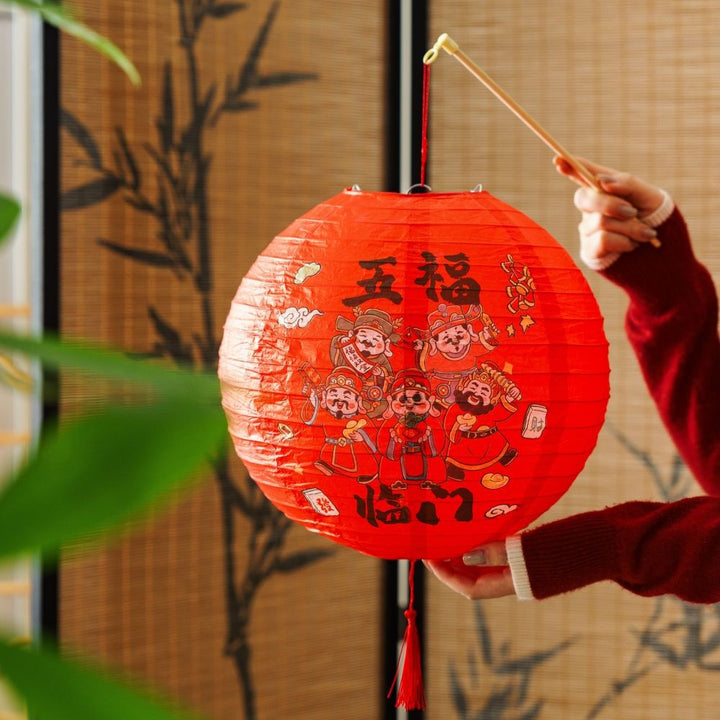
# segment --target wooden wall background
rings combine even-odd
[[[720,101],[720,52],[713,31],[720,23],[720,7],[712,0],[644,0],[630,4],[614,0],[586,5],[566,0],[525,3],[518,0],[431,0],[428,38],[448,31],[468,54],[573,152],[656,180],[675,195],[691,225],[698,253],[717,277],[720,261],[713,232],[720,175],[716,118]],[[208,172],[214,283],[210,294],[216,337],[233,291],[256,253],[292,218],[349,183],[377,190],[382,185],[385,2],[251,1],[244,10],[204,22],[197,46],[198,79],[204,91],[217,82],[215,102],[226,92],[226,76],[236,77],[269,14],[275,12],[253,79],[262,81],[237,100],[258,106],[220,114],[204,131],[205,150],[213,159]],[[131,350],[185,353],[197,364],[206,361],[191,335],[204,333],[202,303],[190,274],[127,258],[97,241],[158,252],[164,247],[157,218],[137,210],[137,171],[147,196],[157,198],[158,157],[180,162],[158,138],[157,117],[168,119],[170,76],[176,128],[189,119],[187,57],[179,43],[178,2],[83,2],[78,3],[85,20],[126,49],[144,76],[143,89],[133,90],[117,71],[71,40],[62,42],[63,149],[62,312],[64,333],[102,338]],[[720,698],[718,608],[686,605],[671,598],[639,599],[607,584],[541,603],[518,603],[512,598],[473,605],[431,580],[427,592],[425,670],[429,718],[560,719],[705,718]],[[61,577],[61,631],[66,647],[93,653],[171,693],[210,718],[250,718],[232,659],[224,654],[227,628],[221,505],[216,480],[210,478],[172,513],[100,552],[71,554],[63,563]],[[257,718],[380,717],[380,563],[333,546],[333,555],[263,583],[252,605],[252,666]],[[429,182],[438,191],[466,190],[479,184],[540,222],[575,254],[578,216],[572,205],[572,187],[553,172],[549,151],[457,63],[443,52],[432,72]],[[625,301],[619,291],[588,274],[604,313],[611,346],[612,400],[599,447],[570,492],[544,520],[632,498],[672,498],[695,492],[655,415],[622,332]],[[65,413],[96,400],[100,392],[71,380],[64,385]],[[327,549],[327,542],[295,528],[287,533],[286,552]],[[233,555],[241,567],[248,557],[249,523],[239,517]],[[181,202],[172,222],[184,223]]]
[[[718,204],[720,135],[718,128],[720,49],[713,31],[720,21],[720,6],[711,0],[576,3],[569,0],[509,1],[432,0],[429,37],[448,32],[471,58],[572,152],[649,179],[667,188],[681,205],[691,228],[697,253],[719,279],[720,259],[716,238]],[[608,583],[540,603],[519,603],[510,598],[473,606],[436,583],[429,583],[426,670],[432,699],[427,718],[463,717],[629,720],[709,717],[718,701],[718,608],[686,605],[671,598],[639,599]],[[486,190],[517,207],[546,227],[577,258],[577,213],[572,204],[573,186],[554,172],[551,152],[446,52],[432,68],[431,183],[436,190],[464,189],[481,182]],[[686,472],[676,467],[674,449],[660,424],[623,333],[624,293],[588,273],[605,318],[611,349],[611,402],[599,445],[574,487],[544,520],[632,499],[666,499],[697,492]]]
[[[62,331],[69,336],[95,337],[135,352],[181,356],[201,367],[215,362],[223,322],[238,283],[259,251],[298,214],[354,183],[376,189],[383,180],[383,3],[346,0],[329,4],[313,0],[287,3],[253,0],[249,3],[129,0],[77,3],[83,20],[121,46],[138,66],[144,85],[134,90],[119,71],[76,42],[62,40],[62,105],[65,112],[62,140]],[[220,483],[211,476],[173,511],[101,551],[68,555],[61,569],[60,627],[64,646],[99,657],[171,695],[211,719],[326,718],[330,706],[342,708],[343,718],[376,717],[381,707],[381,563],[342,549],[299,528],[285,529],[246,482],[240,464],[233,464],[226,488],[239,487],[253,505],[252,519],[232,508],[234,542],[231,549],[224,534]],[[227,551],[231,551],[239,592],[256,581],[246,577],[254,541],[261,549],[273,532],[283,540],[282,559],[315,561],[292,572],[275,572],[259,584],[247,610],[250,660],[244,663],[242,634],[228,634]],[[198,248],[203,230],[194,151],[199,142],[207,159],[207,226],[212,286],[206,293],[196,279]],[[69,378],[63,386],[64,413],[95,400],[103,390]],[[159,265],[169,233],[187,249],[189,268],[177,259],[170,267]],[[195,141],[183,143],[182,134],[200,113],[190,100],[193,81],[201,103],[210,100]],[[221,9],[207,14],[195,35],[189,20],[181,31],[181,13],[213,5]],[[252,674],[249,690],[239,676],[234,662]],[[156,254],[132,257],[117,251],[118,246]],[[205,302],[212,309],[211,330],[205,324]],[[233,618],[242,629],[244,609],[239,608]],[[180,45],[183,35],[193,55]]]

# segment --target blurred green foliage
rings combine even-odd
[[[139,388],[134,404],[113,401],[59,427],[48,427],[24,464],[12,477],[5,478],[0,490],[0,559],[5,560],[24,555],[55,558],[66,544],[109,536],[129,520],[174,497],[179,489],[198,476],[200,469],[223,450],[227,434],[216,376],[129,358],[121,353],[101,347],[0,333],[1,356],[8,353],[29,355],[46,365],[117,380]],[[52,720],[188,720],[188,715],[146,692],[135,690],[104,672],[67,659],[45,644],[21,648],[11,639],[0,639],[0,676],[28,706],[30,715]],[[15,5],[37,13],[47,22],[90,45],[119,66],[136,86],[141,81],[135,67],[115,45],[75,19],[65,6],[41,0],[0,0],[4,5]],[[21,212],[18,201],[0,192],[0,244],[9,238]]]
[[[121,68],[135,86],[140,86],[140,76],[134,65],[120,49],[109,40],[77,20],[68,8],[67,3],[61,4],[52,0],[1,0],[2,4],[17,6],[36,13],[47,23],[58,28],[63,32],[77,38],[99,52]]]

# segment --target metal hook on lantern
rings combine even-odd
[[[432,188],[429,185],[421,183],[417,183],[408,188],[407,194],[419,194],[432,192]]]

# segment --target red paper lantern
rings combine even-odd
[[[584,278],[566,251],[537,223],[486,192],[406,194],[364,192],[350,188],[309,211],[280,233],[260,256],[240,285],[226,323],[219,359],[224,404],[235,449],[266,496],[290,518],[342,544],[383,559],[453,558],[488,540],[503,538],[533,522],[565,493],[594,449],[609,397],[608,347],[598,306]]]

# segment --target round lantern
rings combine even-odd
[[[332,197],[293,222],[270,243],[241,283],[226,322],[219,363],[223,401],[236,451],[266,496],[291,519],[346,546],[383,559],[454,558],[484,542],[516,532],[540,516],[566,492],[594,448],[609,396],[608,346],[598,306],[584,278],[568,254],[538,223],[486,192],[405,194],[366,192],[353,188]]]

